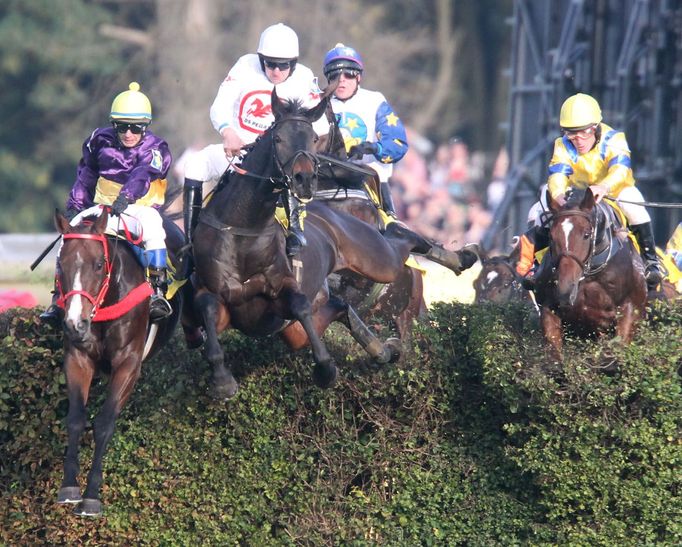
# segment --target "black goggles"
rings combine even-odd
[[[128,123],[114,122],[113,125],[114,128],[117,133],[124,134],[129,131],[134,134],[142,134],[145,130],[148,124],[140,123],[137,124],[133,123]]]
[[[281,71],[287,70],[291,68],[291,61],[286,61],[278,62],[270,60],[264,60],[264,66],[269,69],[273,70],[277,68]]]
[[[337,70],[330,72],[327,76],[328,81],[334,81],[339,78],[342,73],[346,79],[356,79],[360,72],[356,70],[350,70]]]

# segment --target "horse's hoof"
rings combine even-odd
[[[337,368],[332,362],[325,364],[317,363],[313,370],[313,381],[319,388],[326,389],[332,387],[336,381],[338,373]]]
[[[232,379],[226,382],[222,383],[214,383],[213,395],[215,399],[222,401],[226,401],[232,398],[237,394],[239,387],[238,382],[232,378]]]
[[[391,355],[388,362],[393,363],[397,362],[400,358],[402,353],[402,341],[398,338],[393,337],[386,340],[385,347],[390,350]]]
[[[100,500],[96,499],[89,498],[85,498],[78,504],[74,510],[74,514],[81,516],[92,516],[90,517],[100,516],[102,513],[102,504]]]
[[[58,498],[57,502],[61,504],[67,504],[80,503],[82,500],[79,487],[77,486],[61,487],[58,493]]]

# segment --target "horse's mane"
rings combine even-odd
[[[302,100],[297,98],[293,98],[291,99],[280,99],[282,112],[283,112],[285,116],[292,116],[305,113],[310,109],[304,107]]]

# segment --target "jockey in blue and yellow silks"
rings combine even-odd
[[[585,188],[589,186],[597,202],[606,197],[623,200],[618,203],[628,222],[630,229],[637,238],[645,265],[645,276],[650,289],[655,287],[661,282],[663,277],[659,263],[649,214],[641,203],[645,201],[640,191],[636,188],[632,170],[630,151],[624,132],[613,129],[602,121],[601,109],[597,101],[589,95],[579,93],[566,99],[561,108],[560,123],[563,135],[555,140],[553,154],[549,164],[548,191],[552,198],[562,206],[565,202],[566,193],[570,187]],[[540,215],[536,213],[532,235],[527,233],[521,237],[521,253],[522,259],[517,267],[519,274],[526,275],[529,271],[528,259],[538,242],[533,240],[533,235],[538,239],[543,239]]]
[[[406,131],[402,122],[382,93],[361,88],[364,66],[361,56],[354,48],[338,43],[325,55],[323,71],[329,83],[336,82],[337,86],[330,104],[335,115],[350,160],[371,167],[379,176],[382,207],[389,216],[397,218],[389,186],[389,179],[393,170],[393,164],[402,159],[408,149]]]

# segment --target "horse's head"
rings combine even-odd
[[[92,337],[90,326],[95,313],[101,304],[108,289],[111,272],[108,243],[104,234],[108,218],[108,211],[105,207],[102,214],[91,222],[87,220],[75,227],[70,226],[69,222],[59,211],[55,211],[55,225],[63,237],[63,244],[60,251],[57,270],[57,289],[59,293],[59,300],[65,310],[64,326],[67,337],[74,343],[82,344],[90,341]]]
[[[572,306],[575,302],[577,296],[579,284],[589,270],[591,259],[594,251],[597,232],[597,217],[594,197],[589,187],[586,191],[576,190],[569,195],[565,204],[561,206],[550,197],[549,206],[552,216],[550,232],[550,251],[552,259],[552,265],[556,273],[556,295],[560,306]]]
[[[319,104],[310,109],[303,108],[300,101],[293,100],[283,101],[279,99],[275,88],[272,93],[272,109],[275,119],[271,131],[273,142],[275,161],[281,173],[285,178],[293,196],[301,201],[306,202],[311,200],[316,190],[317,180],[317,160],[315,154],[316,145],[319,139],[311,125],[323,115],[327,106],[331,93],[329,89],[325,91]]]
[[[521,285],[519,277],[515,270],[515,260],[510,256],[503,255],[490,257],[486,255],[479,257],[481,261],[481,270],[474,282],[475,296],[475,302],[480,303],[489,302],[501,304],[523,299],[526,292]]]

